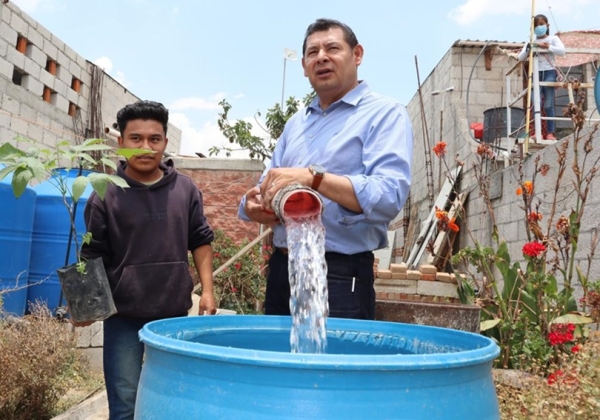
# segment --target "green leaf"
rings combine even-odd
[[[493,328],[497,326],[502,320],[499,318],[496,319],[488,320],[480,322],[480,331],[482,332]]]
[[[18,149],[11,144],[10,143],[6,143],[1,146],[0,147],[0,161],[2,161],[12,159],[16,156],[20,156],[22,157],[26,156],[26,153]]]
[[[94,173],[87,176],[90,180],[93,189],[101,200],[104,200],[109,183],[114,184],[122,188],[128,188],[129,186],[125,180],[119,176],[102,173]]]
[[[87,176],[79,176],[73,181],[72,190],[72,197],[74,202],[78,202],[80,198],[84,192],[90,181]]]
[[[116,171],[117,170],[117,166],[115,162],[114,162],[108,158],[104,158],[104,157],[100,159],[100,161],[101,163],[110,168],[111,168]]]
[[[550,324],[586,324],[594,322],[592,318],[576,313],[569,313],[558,317],[552,320]]]
[[[82,244],[87,245],[89,245],[91,242],[92,238],[92,234],[91,232],[87,232],[83,235],[82,236]]]
[[[585,275],[582,271],[579,265],[576,266],[576,271],[579,283],[579,284],[585,288],[587,286],[588,280],[587,282],[587,278]]]
[[[155,154],[156,152],[152,150],[140,149],[121,148],[116,151],[116,155],[122,156],[126,158],[130,158],[134,156],[148,154]]]
[[[548,275],[547,277],[548,283],[544,290],[547,295],[552,296],[556,295],[558,291],[558,288],[557,281],[554,275]]]
[[[14,166],[6,166],[6,167],[0,170],[0,181],[4,180],[3,179],[14,171],[16,167]]]
[[[30,180],[32,179],[33,175],[29,168],[23,167],[18,167],[14,172],[12,181],[13,193],[17,199],[22,195],[26,188]]]

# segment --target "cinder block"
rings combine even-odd
[[[40,74],[40,82],[46,86],[47,86],[52,89],[54,89],[55,76],[49,73],[44,69],[41,69]]]
[[[43,138],[43,129],[40,125],[29,123],[28,125],[27,134],[27,138],[34,140],[37,142],[41,142]]]
[[[453,284],[434,281],[419,281],[417,285],[417,291],[419,295],[447,297],[458,298],[457,287]]]
[[[31,59],[25,56],[24,61],[24,65],[23,70],[30,76],[39,81],[40,78],[41,66]]]
[[[56,45],[59,51],[59,52],[64,50],[65,46],[65,43],[59,38],[54,34],[52,32],[51,36],[51,40],[54,45]]]
[[[69,102],[64,96],[57,94],[53,96],[53,103],[57,108],[66,113],[68,112]]]
[[[27,37],[30,42],[39,48],[43,48],[44,38],[31,24],[28,31],[28,35]]]
[[[435,275],[437,272],[437,268],[433,265],[432,265],[423,264],[419,266],[419,271],[423,274],[431,274]]]
[[[58,54],[58,48],[48,39],[44,38],[43,42],[42,51],[49,57],[54,60],[57,60]]]
[[[24,69],[25,63],[25,55],[21,53],[14,48],[9,47],[7,50],[6,58],[8,62],[12,63],[13,65],[22,70]]]
[[[77,59],[77,53],[68,45],[66,43],[63,49],[64,53],[73,61],[76,61]]]
[[[27,75],[22,77],[22,86],[34,94],[40,97],[43,93],[43,84],[30,75]]]
[[[60,64],[57,70],[57,78],[67,85],[70,86],[72,80],[72,76],[68,69],[69,69],[70,65],[70,61],[65,62],[67,63],[60,63]]]
[[[13,75],[14,67],[14,65],[8,62],[2,58],[0,56],[0,74],[6,77],[6,78],[11,79]]]
[[[47,60],[47,56],[38,46],[31,44],[27,46],[26,56],[29,58],[39,65],[41,67],[45,67],[46,65]]]
[[[0,39],[0,58],[4,59],[5,55],[6,56],[8,48],[8,44],[7,41],[1,38]],[[12,49],[12,46],[11,47]]]
[[[378,272],[377,277],[383,279],[391,279],[392,277],[392,272],[389,270],[385,270],[379,269]]]
[[[80,95],[76,92],[70,88],[68,88],[67,91],[67,99],[71,102],[75,104],[78,104],[79,98]]]
[[[12,16],[12,11],[7,7],[0,7],[1,11],[1,21],[10,24],[11,14]]]
[[[407,270],[406,274],[408,280],[418,280],[421,278],[421,274],[419,271],[413,270]]]
[[[75,328],[76,340],[76,346],[79,348],[85,348],[90,347],[91,341],[91,329],[92,325],[87,327],[81,327]]]
[[[399,264],[390,264],[390,269],[392,272],[393,273],[406,273],[407,269],[407,265],[405,263],[401,263]]]
[[[91,347],[102,347],[103,345],[103,322],[97,322],[93,324],[89,327],[93,327],[91,333],[91,339],[90,343]]]
[[[68,90],[70,90],[69,86],[64,82],[62,80],[58,79],[55,78],[54,83],[54,91],[58,94],[66,98],[67,98],[67,94]]]
[[[405,271],[405,273],[398,273],[392,272],[392,279],[405,280],[407,279],[407,275]]]
[[[13,13],[11,17],[10,26],[16,31],[20,34],[26,37],[28,37],[29,26],[18,14],[14,13]]]
[[[381,281],[377,284],[375,284],[375,288],[376,292],[395,293],[413,294],[417,293],[417,280],[394,280],[384,279],[382,283]]]

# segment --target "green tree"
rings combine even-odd
[[[217,155],[223,151],[227,157],[230,157],[232,152],[238,150],[248,150],[251,159],[260,158],[261,160],[270,159],[277,141],[281,135],[285,125],[289,118],[297,112],[301,103],[305,106],[308,106],[315,96],[315,92],[311,91],[301,101],[292,96],[288,98],[284,110],[278,102],[267,111],[265,124],[264,128],[257,119],[262,115],[259,110],[255,115],[255,120],[259,127],[264,130],[268,137],[256,136],[251,133],[253,127],[252,123],[241,120],[237,120],[233,123],[229,121],[229,112],[232,107],[224,98],[219,104],[222,108],[222,112],[219,113],[218,125],[223,134],[233,146],[225,147],[214,146],[209,149],[210,156]]]

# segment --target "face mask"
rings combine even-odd
[[[539,37],[545,35],[547,32],[547,26],[545,25],[541,25],[536,27],[535,27],[534,31],[535,35]]]

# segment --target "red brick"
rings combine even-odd
[[[421,275],[420,280],[427,281],[435,281],[436,279],[436,274],[425,274],[421,273]]]

